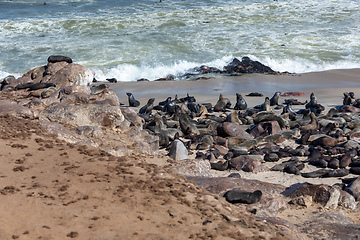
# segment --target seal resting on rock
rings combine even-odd
[[[97,86],[92,86],[90,89],[92,95],[96,95],[101,93],[105,91],[105,90],[109,88],[109,85],[105,84],[101,84]]]
[[[227,201],[231,203],[242,203],[251,204],[259,202],[261,200],[262,192],[259,190],[257,190],[251,193],[252,192],[241,192],[234,190],[230,190],[225,193],[224,196]]]
[[[48,62],[51,63],[61,62],[64,61],[68,63],[72,63],[73,62],[71,58],[69,57],[58,55],[52,55],[48,57]]]

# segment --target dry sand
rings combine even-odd
[[[11,118],[0,118],[0,211],[2,216],[0,222],[0,239],[202,239],[292,239],[292,236],[285,235],[278,229],[227,203],[220,197],[214,196],[182,177],[162,169],[169,164],[165,156],[156,156],[134,155],[126,157],[114,157],[97,149],[81,146],[75,146],[59,141],[45,133],[39,126],[28,120],[17,121]],[[360,96],[360,69],[330,71],[289,76],[278,76],[256,75],[236,77],[211,78],[207,80],[195,81],[160,82],[120,82],[111,86],[122,102],[127,103],[126,92],[132,92],[144,105],[149,97],[156,97],[156,102],[177,94],[182,97],[188,93],[195,96],[199,102],[210,102],[215,104],[220,92],[235,102],[235,93],[261,92],[266,96],[271,96],[276,91],[297,91],[306,93],[305,97],[293,97],[302,101],[308,99],[311,92],[315,92],[319,102],[327,107],[341,104],[343,91],[353,91],[356,96]],[[280,173],[266,173],[252,174],[241,172],[244,178],[255,179],[282,184],[286,186],[307,180]],[[311,211],[317,210],[319,206],[306,209],[289,209],[279,215],[294,223],[311,217]],[[250,107],[263,102],[263,98],[246,98]],[[359,213],[348,211],[346,215],[359,224]],[[321,179],[330,185],[339,180]],[[212,171],[213,175],[227,175],[230,173]]]

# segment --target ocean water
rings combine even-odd
[[[87,66],[95,71],[97,79],[102,80],[114,77],[121,81],[134,81],[140,78],[146,78],[152,80],[172,74],[179,77],[193,67],[204,65],[221,68],[235,57],[248,56],[265,64],[277,71],[287,71],[297,73],[345,68],[360,68],[360,2],[356,0],[175,0],[117,0],[0,0],[0,78],[10,74],[18,76],[35,67],[47,64],[48,56],[57,54],[71,57],[74,62]]]

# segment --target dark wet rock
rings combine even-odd
[[[243,57],[241,61],[236,58],[233,59],[228,65],[224,67],[224,70],[228,73],[261,73],[276,74],[280,74],[277,72],[273,71],[270,67],[266,66],[261,63],[260,62],[251,60],[249,57]]]

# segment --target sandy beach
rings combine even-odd
[[[0,144],[2,150],[0,154],[0,211],[2,215],[0,222],[0,239],[7,239],[211,239],[294,239],[290,232],[269,223],[211,193],[167,169],[171,164],[165,150],[161,150],[158,155],[134,154],[124,157],[115,157],[96,148],[70,144],[52,137],[36,124],[36,120],[18,120],[2,116]],[[144,105],[149,98],[156,97],[156,103],[176,94],[180,97],[185,97],[187,93],[196,97],[198,103],[211,102],[214,106],[220,93],[235,103],[235,93],[247,94],[251,92],[261,92],[264,97],[245,97],[249,107],[263,103],[265,96],[271,97],[276,91],[285,92],[304,92],[306,96],[280,97],[281,104],[286,98],[294,98],[302,101],[309,100],[309,95],[313,92],[318,98],[318,102],[326,107],[326,111],[332,107],[342,104],[343,92],[354,92],[356,98],[360,96],[360,69],[348,69],[292,75],[275,76],[271,75],[218,76],[204,80],[191,81],[147,82],[128,82],[108,83],[121,102],[128,106],[126,93],[131,92]],[[259,180],[288,187],[293,184],[307,182],[330,185],[341,182],[340,178],[319,178],[309,179],[280,172],[272,172],[252,173],[232,170],[222,171],[211,170],[212,177],[224,177],[234,172],[239,172],[242,178]],[[314,217],[313,212],[340,212],[353,221],[353,224],[360,224],[359,210],[337,209],[325,209],[317,203],[307,208],[290,207],[277,215],[295,225],[309,221]],[[309,234],[300,234],[297,239],[312,239]],[[307,166],[304,171],[314,171],[316,167]],[[190,154],[189,158],[194,159],[196,154]],[[295,110],[304,106],[294,106]],[[275,163],[265,163],[270,167]]]
[[[208,102],[215,104],[220,93],[235,103],[236,99],[235,94],[239,93],[243,95],[248,103],[250,107],[263,103],[265,97],[271,97],[276,91],[285,92],[303,92],[307,95],[299,97],[286,97],[289,98],[295,98],[301,101],[309,100],[310,93],[314,92],[320,103],[327,107],[331,107],[334,105],[342,105],[343,92],[353,91],[356,96],[360,95],[360,69],[349,69],[345,70],[333,70],[318,72],[299,74],[293,74],[276,76],[272,75],[257,74],[238,76],[234,77],[230,76],[206,76],[207,80],[190,81],[192,80],[161,82],[122,82],[115,84],[110,84],[112,88],[119,98],[124,104],[128,104],[127,99],[126,92],[132,92],[137,99],[144,105],[150,97],[156,97],[155,102],[162,101],[169,96],[173,97],[177,94],[179,97],[183,97],[187,94],[195,96],[198,102]],[[245,97],[249,92],[257,92],[262,93],[264,97]]]

